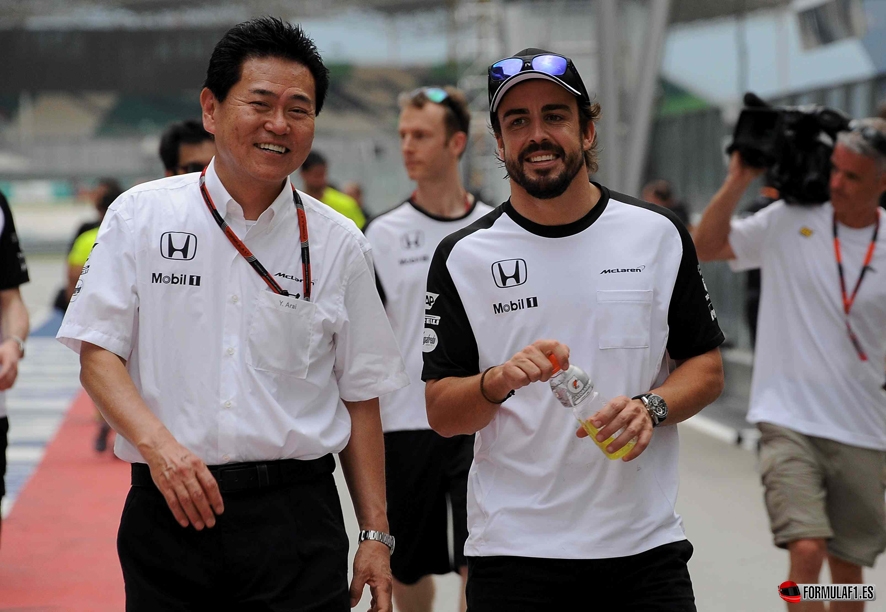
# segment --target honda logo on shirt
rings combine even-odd
[[[405,233],[401,237],[401,244],[404,249],[412,249],[421,247],[424,243],[424,238],[422,230],[416,230]]]
[[[197,238],[193,233],[177,232],[167,232],[162,234],[160,248],[161,254],[164,258],[172,260],[191,260],[195,257],[197,246]]]
[[[516,287],[525,283],[527,279],[527,266],[525,260],[521,259],[510,259],[498,261],[492,264],[492,273],[496,286],[500,288]]]

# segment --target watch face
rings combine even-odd
[[[659,420],[661,420],[667,416],[668,412],[667,406],[664,400],[660,397],[656,395],[651,395],[648,399],[648,407]]]

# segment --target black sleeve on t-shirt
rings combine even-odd
[[[710,296],[704,281],[694,245],[690,235],[684,226],[678,226],[683,244],[683,254],[671,298],[668,315],[669,335],[667,347],[669,355],[674,359],[686,359],[703,354],[719,346],[725,341],[725,336],[719,326]]]
[[[631,197],[613,193],[613,197],[625,202],[636,205],[664,216],[670,220],[678,232],[682,243],[682,255],[670,302],[668,316],[669,335],[667,349],[670,357],[676,360],[688,359],[705,353],[719,346],[725,341],[725,337],[719,326],[711,299],[703,278],[693,241],[688,231],[672,211]]]
[[[5,197],[0,192],[0,209],[4,217],[3,229],[0,233],[0,290],[16,288],[29,281],[28,271],[25,259],[20,247],[11,211]]]
[[[462,301],[449,270],[447,263],[452,250],[459,241],[476,231],[490,227],[503,212],[499,207],[468,226],[444,239],[437,247],[429,269],[425,307],[425,315],[440,317],[436,325],[426,324],[423,342],[423,351],[424,366],[422,374],[423,381],[453,377],[465,377],[479,374],[479,354],[476,339]],[[429,350],[432,340],[435,346]]]

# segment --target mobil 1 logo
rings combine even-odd
[[[151,275],[151,283],[154,284],[175,285],[188,286],[201,286],[201,275],[173,274],[166,274],[159,272],[153,272]]]
[[[504,302],[499,302],[492,305],[494,314],[496,315],[510,313],[527,309],[538,307],[538,297],[528,297],[526,298],[521,298]]]

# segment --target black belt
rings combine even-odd
[[[217,481],[221,492],[232,492],[276,486],[309,480],[321,475],[333,473],[335,466],[335,462],[331,454],[312,460],[297,460],[293,459],[259,462],[234,463],[217,466],[208,466],[209,471]],[[133,463],[131,470],[131,486],[155,487],[149,468],[145,463]]]

